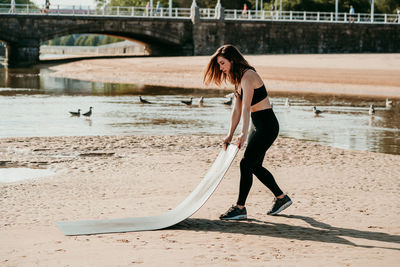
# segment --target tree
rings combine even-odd
[[[75,40],[74,45],[77,46],[84,46],[86,41],[88,37],[88,35],[81,35]]]
[[[96,35],[91,34],[87,39],[84,44],[86,46],[97,46],[99,43],[99,37],[100,36]]]
[[[74,45],[74,41],[75,41],[72,35],[70,35],[62,37],[60,41],[60,45],[68,46],[72,46]]]
[[[49,45],[51,45],[55,46],[60,45],[61,41],[61,39],[59,38],[55,38],[51,40],[49,40]]]
[[[400,4],[399,0],[377,0],[379,1],[375,1],[375,11],[378,13],[395,13],[398,11],[395,9],[400,8]]]
[[[109,44],[118,42],[125,41],[122,39],[117,37],[107,36],[106,36],[101,43],[101,45]]]

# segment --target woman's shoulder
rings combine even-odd
[[[258,78],[260,77],[258,73],[255,70],[251,69],[247,69],[244,73],[242,79],[249,79]]]
[[[242,83],[245,83],[255,85],[260,83],[260,80],[262,83],[262,80],[258,73],[255,71],[251,69],[249,69],[245,71],[242,78]]]

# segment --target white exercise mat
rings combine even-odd
[[[110,233],[127,232],[154,230],[166,228],[176,224],[184,220],[194,214],[207,200],[211,196],[229,168],[238,151],[237,145],[229,145],[226,151],[222,149],[212,166],[200,183],[188,197],[180,204],[175,208],[164,214],[156,216],[148,217],[127,218],[103,220],[69,221],[59,222],[56,223],[65,235],[84,235]]]

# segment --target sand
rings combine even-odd
[[[161,214],[178,205],[197,185],[219,153],[222,136],[105,136],[0,138],[0,167],[46,168],[56,172],[50,176],[11,183],[0,183],[0,266],[254,266],[397,266],[400,258],[400,156],[360,151],[346,150],[319,145],[311,142],[279,137],[267,154],[264,164],[273,173],[282,189],[292,197],[294,204],[278,216],[269,216],[265,213],[272,205],[273,195],[256,179],[247,201],[248,221],[226,222],[218,220],[218,216],[236,202],[239,183],[239,162],[243,154],[241,150],[221,184],[205,205],[189,219],[171,228],[159,231],[65,237],[54,222],[64,220],[104,219],[149,216]],[[400,98],[400,55],[336,55],[252,56],[248,59],[259,71],[273,93],[288,91],[297,92],[329,93]],[[96,81],[138,83],[188,88],[201,87],[202,69],[208,57],[190,58],[135,58],[104,60],[88,60],[60,65],[52,75]]]
[[[360,96],[374,96],[394,98],[400,98],[400,54],[350,54],[342,55],[331,54],[327,55],[257,55],[245,56],[250,64],[254,66],[263,79],[268,89],[272,94],[285,92],[298,93],[315,93]],[[141,84],[185,88],[212,88],[226,90],[232,90],[232,86],[225,85],[220,88],[213,85],[207,87],[202,82],[204,69],[209,59],[208,55],[195,57],[137,58],[109,59],[98,59],[86,60],[54,66],[50,68],[55,71],[51,76],[72,78],[90,81],[94,81]]]
[[[226,222],[218,220],[218,216],[233,204],[237,198],[239,166],[241,151],[223,181],[209,200],[194,216],[173,228],[159,231],[67,237],[56,227],[55,222],[61,220],[102,219],[158,215],[178,205],[197,185],[219,152],[221,136],[97,136],[90,137],[2,138],[0,148],[3,165],[53,169],[57,174],[43,178],[0,185],[0,266],[130,266],[136,264],[146,266],[186,266],[190,264],[202,266],[335,266],[397,266],[400,254],[399,185],[400,169],[399,156],[361,151],[344,150],[292,139],[279,138],[270,150],[264,163],[275,176],[282,188],[292,197],[294,204],[278,216],[269,216],[265,214],[272,204],[273,195],[256,179],[246,205],[250,221]]]

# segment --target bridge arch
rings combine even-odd
[[[10,17],[7,23],[1,23],[7,27],[0,30],[0,39],[5,41],[8,45],[8,54],[6,62],[9,66],[28,65],[35,64],[39,62],[40,43],[46,41],[59,37],[74,34],[91,34],[110,35],[139,42],[144,44],[148,54],[157,56],[162,55],[193,55],[192,23],[190,19],[186,20],[168,19],[135,18],[111,17],[64,16],[48,15],[50,16],[36,15],[28,16]]]
[[[60,37],[73,34],[92,34],[107,35],[142,43],[146,48],[147,52],[151,55],[175,55],[192,54],[193,46],[190,42],[183,42],[179,32],[175,31],[172,31],[170,26],[163,23],[162,27],[153,23],[140,23],[133,25],[125,25],[125,21],[117,21],[108,26],[101,24],[95,24],[89,23],[83,27],[78,28],[74,26],[62,28],[55,27],[45,32],[41,33],[39,37],[41,42]]]

